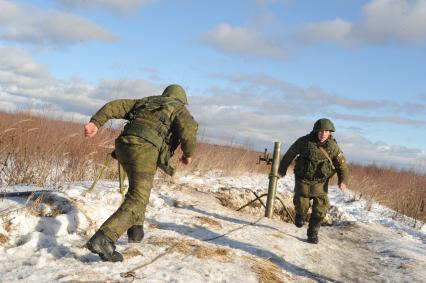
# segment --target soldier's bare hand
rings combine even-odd
[[[347,185],[344,183],[340,183],[339,185],[339,189],[343,191],[347,190]]]
[[[86,138],[91,138],[97,134],[98,130],[98,128],[94,123],[90,122],[84,126],[84,134]]]
[[[183,156],[180,158],[180,162],[184,164],[184,165],[188,165],[192,162],[192,158],[191,157],[187,157]]]

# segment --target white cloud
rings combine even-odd
[[[377,45],[397,44],[401,45],[421,43],[426,43],[426,1],[422,0],[372,0],[363,7],[363,13],[360,21],[350,22],[339,19],[329,21],[309,23],[304,26],[300,32],[299,36],[309,42],[329,42],[351,46],[351,45],[367,43]]]
[[[30,55],[20,49],[9,47],[0,47],[0,52],[3,56],[0,56],[0,71],[13,73],[25,76],[32,78],[46,78],[50,76],[47,68],[46,67],[35,63]]]
[[[213,78],[231,81],[231,87],[222,88],[217,86],[211,88],[206,91],[207,95],[191,97],[190,109],[199,122],[205,136],[226,142],[232,141],[241,144],[249,143],[259,149],[265,146],[271,147],[273,141],[283,141],[283,151],[299,137],[310,132],[316,119],[323,117],[330,118],[339,125],[337,136],[339,143],[351,161],[393,165],[408,167],[416,165],[426,158],[425,152],[419,149],[414,149],[382,142],[372,142],[360,133],[360,128],[366,130],[366,125],[382,124],[387,124],[389,131],[398,125],[416,127],[426,127],[426,121],[412,119],[410,113],[411,109],[406,109],[407,116],[388,115],[400,104],[389,101],[359,100],[346,99],[326,92],[317,87],[305,88],[263,75],[234,75],[228,76],[215,74]],[[341,126],[342,119],[360,127],[356,130]],[[369,109],[374,115],[362,114]],[[381,112],[388,113],[381,116]]]
[[[102,80],[94,91],[92,97],[108,101],[107,100],[123,98],[139,98],[147,96],[156,95],[161,94],[164,88],[159,89],[159,86],[148,81],[141,79],[120,79],[116,80]]]
[[[43,11],[36,7],[20,5],[4,0],[0,0],[0,39],[24,43],[28,43],[40,45],[46,45],[61,46],[80,43],[92,40],[97,40],[109,42],[117,39],[113,34],[94,23],[86,19],[69,14],[57,11]]]
[[[224,97],[209,97],[202,96],[192,97],[190,107],[192,113],[200,124],[200,132],[206,140],[220,141],[227,144],[248,144],[257,149],[267,147],[271,150],[274,141],[281,141],[283,153],[298,137],[308,134],[312,129],[313,125],[319,114],[312,113],[315,117],[308,117],[305,111],[294,115],[285,108],[281,113],[271,112],[269,108],[262,108],[255,105],[249,109],[244,102],[237,104],[241,97],[237,93]],[[426,159],[426,153],[419,149],[405,147],[382,142],[372,142],[359,133],[338,129],[336,136],[338,142],[349,161],[363,163],[375,163],[379,165],[391,165],[400,168],[412,168]],[[290,107],[298,108],[291,104]]]
[[[252,28],[238,27],[234,27],[226,23],[222,23],[213,28],[201,37],[201,41],[219,50],[238,55],[244,55],[280,59],[288,59],[291,55],[282,42],[276,38],[263,35],[257,30]]]
[[[158,84],[142,79],[129,79],[107,80],[100,81],[97,85],[90,84],[79,78],[75,78],[65,81],[54,78],[49,72],[47,67],[34,61],[29,54],[20,49],[7,47],[0,47],[0,54],[5,55],[0,57],[0,109],[9,111],[22,108],[30,108],[35,111],[42,111],[47,108],[51,111],[61,112],[68,117],[86,117],[94,114],[102,105],[111,100],[123,98],[141,98],[146,96],[157,95],[161,94],[165,87],[165,84]]]
[[[389,115],[381,116],[362,115],[358,114],[347,114],[333,113],[332,115],[337,118],[341,120],[353,121],[357,121],[365,123],[384,123],[404,125],[408,125],[422,127],[426,127],[426,121],[397,116],[387,116]]]
[[[426,44],[426,0],[372,0],[363,6],[360,19],[353,21],[346,20],[339,17],[323,21],[310,22],[298,27],[284,26],[271,10],[270,4],[276,1],[255,1],[257,10],[248,25],[236,26],[226,23],[219,24],[200,37],[201,41],[217,50],[235,55],[271,59],[288,60],[297,56],[297,44],[311,44],[320,42],[325,43],[330,43],[349,48],[365,44],[381,46],[393,44],[400,45]]]
[[[404,168],[413,169],[423,163],[426,158],[426,152],[420,149],[408,148],[404,146],[393,145],[383,142],[372,142],[359,134],[353,133],[354,134],[347,133],[337,135],[337,137],[340,146],[345,153],[346,157],[350,160],[367,164],[371,163],[375,163],[379,165],[395,166],[399,168],[404,167]]]
[[[410,42],[415,42],[419,40],[424,41],[426,38],[426,2],[423,0],[375,0],[364,6],[364,19],[355,28],[354,32],[356,36],[360,36],[374,43],[385,43],[395,41],[399,43]]]
[[[257,148],[270,147],[273,141],[283,141],[283,151],[299,137],[310,132],[315,121],[334,106],[321,100],[323,96],[330,95],[319,89],[305,89],[280,80],[265,76],[254,76],[236,75],[229,78],[216,75],[215,78],[229,79],[233,82],[229,88],[221,88],[216,86],[206,90],[207,95],[189,96],[191,112],[200,124],[200,135],[202,131],[209,138],[243,144],[253,145]],[[84,122],[105,103],[111,100],[121,98],[136,98],[160,94],[165,86],[141,79],[105,80],[96,85],[90,84],[78,78],[67,81],[58,80],[51,76],[48,69],[34,61],[27,53],[15,48],[0,48],[0,53],[8,55],[0,58],[0,109],[11,111],[16,109],[29,108],[36,113],[42,113],[46,110],[57,117],[70,118]],[[339,130],[338,140],[345,152],[354,160],[364,160],[408,163],[425,157],[424,152],[414,149],[371,142],[361,135],[349,134]],[[355,101],[355,107],[351,108],[352,101],[336,102],[345,106],[359,116],[347,117],[351,121],[358,121],[364,117],[356,112],[361,101]],[[399,119],[402,124],[413,123],[408,118],[396,117],[385,117],[385,122],[392,124]],[[365,119],[377,120],[378,118],[369,116]],[[420,126],[418,121],[414,121],[416,126]]]
[[[304,26],[303,31],[300,36],[304,40],[312,42],[323,41],[329,41],[334,42],[340,44],[347,44],[348,39],[349,35],[352,30],[353,26],[352,24],[341,19],[337,19],[318,23],[309,23]]]
[[[85,0],[55,0],[65,5],[70,7],[79,8],[100,8],[109,10],[115,12],[131,12],[136,10],[146,5],[154,2],[158,0],[89,0],[91,1]]]
[[[329,109],[332,107],[339,107],[353,110],[357,109],[361,110],[382,108],[387,107],[388,103],[384,101],[362,100],[351,99],[331,94],[326,92],[317,86],[313,86],[304,88],[266,75],[247,75],[243,74],[233,75],[214,74],[212,77],[229,81],[235,84],[240,84],[250,91],[256,90],[263,99],[259,100],[254,97],[256,101],[264,101],[264,107],[268,107],[269,111],[280,111],[287,110],[292,113],[296,111],[300,113],[311,113],[318,109]],[[244,97],[237,97],[238,103],[243,103],[250,102],[250,98],[246,96]],[[218,91],[219,96],[222,91]]]
[[[382,122],[418,125],[424,123],[422,120],[411,119],[413,114],[424,116],[426,108],[426,104],[421,100],[400,102],[387,100],[357,99],[347,98],[341,95],[337,95],[326,92],[321,87],[317,86],[302,87],[267,75],[260,75],[234,74],[230,75],[222,74],[211,74],[212,78],[228,81],[235,85],[238,85],[248,93],[256,94],[261,100],[254,96],[232,95],[238,103],[256,103],[268,108],[273,113],[277,113],[274,111],[289,111],[285,113],[315,113],[319,111],[323,111],[327,114],[338,115],[336,109],[341,111],[342,119],[349,120],[361,121],[361,117],[377,122]],[[232,93],[232,90],[220,90],[216,91],[212,90],[216,98],[221,97],[223,93]],[[390,117],[388,113],[409,115],[407,118],[395,116]],[[349,116],[354,114],[346,111],[357,111],[357,115]],[[373,115],[366,115],[367,111],[375,113]],[[254,100],[258,102],[252,102]]]

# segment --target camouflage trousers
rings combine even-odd
[[[311,218],[314,218],[319,221],[323,220],[330,206],[328,196],[327,197],[328,189],[328,181],[319,183],[312,184],[301,182],[296,180],[293,201],[295,208],[297,214],[305,216],[307,213],[311,205],[311,199],[312,201],[312,211]]]
[[[116,142],[116,147],[115,152],[117,159],[123,167],[127,174],[129,182],[129,187],[124,200],[120,207],[103,223],[99,230],[115,242],[125,232],[134,225],[143,225],[145,217],[145,213],[153,183],[154,176],[156,172],[159,152],[155,146],[148,142],[140,144],[128,144],[121,142],[119,138]]]

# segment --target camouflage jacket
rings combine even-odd
[[[139,144],[149,142],[158,148],[160,153],[159,155],[158,166],[170,175],[174,173],[168,161],[180,143],[184,157],[191,157],[195,151],[196,143],[196,136],[198,125],[193,118],[188,110],[182,102],[172,97],[158,96],[152,96],[139,99],[121,99],[112,101],[106,104],[90,119],[98,128],[105,124],[109,119],[124,119],[129,121],[124,128],[119,138],[125,143],[134,144]]]
[[[348,184],[349,178],[348,166],[347,165],[343,154],[336,141],[332,136],[323,143],[320,143],[315,132],[311,132],[310,134],[299,138],[296,142],[292,144],[281,160],[279,168],[279,175],[284,176],[291,162],[297,157],[294,172],[296,180],[307,183],[313,183],[324,182],[336,172],[338,177],[338,182]],[[328,154],[329,158],[320,149],[321,146]]]

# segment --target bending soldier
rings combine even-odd
[[[296,163],[294,168],[295,180],[295,184],[293,202],[296,210],[295,225],[299,228],[303,227],[305,217],[312,201],[312,211],[307,232],[308,242],[318,244],[318,233],[322,222],[329,208],[328,189],[329,180],[336,171],[338,178],[338,185],[341,190],[346,189],[349,177],[348,168],[344,156],[337,143],[330,133],[336,131],[333,123],[327,119],[319,119],[314,125],[312,132],[305,136],[301,137],[292,144],[281,160],[278,172],[281,177],[285,176],[288,167],[292,161],[296,158]]]
[[[129,121],[121,134],[115,141],[115,156],[126,172],[129,180],[129,187],[123,203],[102,225],[99,229],[86,244],[87,248],[94,253],[98,254],[104,261],[123,261],[122,255],[116,251],[114,244],[126,230],[129,242],[140,242],[144,236],[143,227],[146,209],[149,199],[154,177],[158,166],[168,174],[173,175],[173,168],[169,165],[169,160],[180,143],[183,154],[180,160],[183,164],[190,164],[196,145],[196,134],[198,126],[186,107],[187,99],[184,89],[178,85],[169,85],[160,96],[153,96],[135,100],[129,99],[121,99],[112,101],[106,104],[91,118],[89,123],[85,125],[85,136],[90,138],[97,134],[98,128],[105,124],[109,119],[125,119]]]

